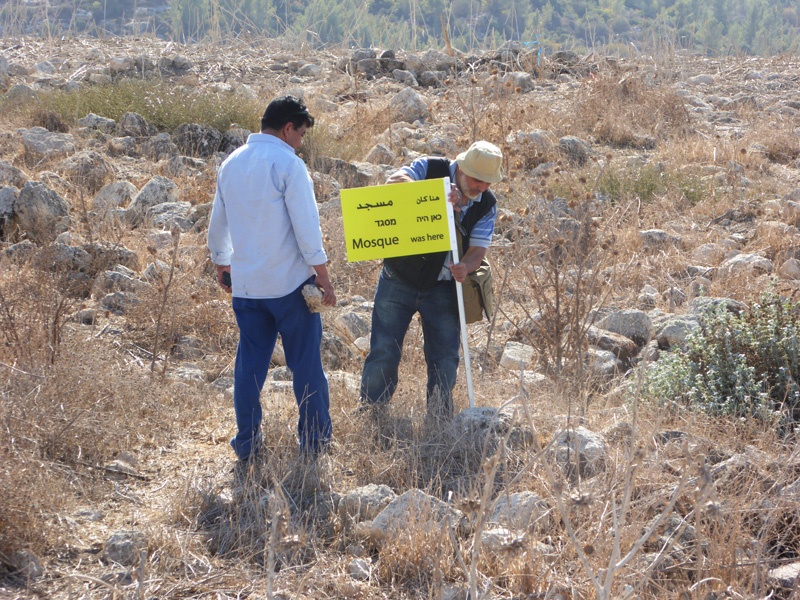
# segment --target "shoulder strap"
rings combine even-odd
[[[447,177],[449,178],[450,174],[450,163],[449,159],[436,157],[428,157],[428,166],[425,179],[437,179]]]

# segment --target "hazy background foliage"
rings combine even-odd
[[[563,47],[582,51],[597,50],[624,52],[648,51],[665,46],[687,48],[710,54],[745,53],[763,55],[795,51],[800,23],[800,3],[796,0],[545,0],[173,0],[169,5],[163,0],[71,0],[62,2],[37,0],[7,0],[0,4],[0,28],[3,35],[85,33],[100,35],[127,33],[149,33],[183,42],[234,34],[240,36],[290,36],[318,46],[343,43],[353,46],[400,47],[411,50],[444,45],[443,24],[454,48],[465,51],[498,46],[509,39],[545,51]]]

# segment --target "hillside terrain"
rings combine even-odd
[[[561,51],[542,58],[535,50],[512,42],[472,56],[444,49],[414,53],[392,48],[325,49],[274,40],[188,45],[146,37],[91,39],[0,38],[0,226],[2,234],[0,289],[0,598],[445,598],[795,598],[800,584],[800,456],[797,451],[800,254],[800,63],[793,57],[711,59],[679,51],[626,59]],[[317,121],[300,152],[313,177],[338,305],[324,312],[323,356],[330,382],[334,440],[330,453],[314,465],[298,461],[291,377],[277,348],[263,396],[267,452],[249,472],[237,473],[228,441],[233,432],[232,373],[238,333],[228,297],[216,284],[204,243],[218,165],[247,138],[270,99],[287,92],[304,97]],[[347,263],[339,190],[381,184],[393,170],[420,155],[454,156],[478,138],[498,144],[504,152],[506,178],[494,187],[501,206],[491,250],[496,309],[492,318],[468,326],[475,406],[470,408],[462,361],[454,421],[432,425],[425,418],[425,380],[421,330],[415,321],[406,337],[400,382],[387,423],[375,424],[357,410],[360,369],[368,345],[371,299],[381,265],[376,261]]]

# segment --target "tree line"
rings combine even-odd
[[[730,53],[770,55],[795,51],[800,27],[800,0],[171,0],[65,0],[7,0],[0,4],[0,25],[5,36],[21,33],[34,34],[152,33],[158,36],[186,42],[230,35],[262,37],[288,36],[317,46],[340,45],[418,50],[445,45],[445,36],[454,48],[466,51],[493,49],[510,40],[535,49],[601,50],[605,52],[645,52],[664,47],[689,49],[712,55]]]

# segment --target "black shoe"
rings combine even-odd
[[[445,423],[451,421],[454,415],[452,396],[441,392],[437,386],[427,398],[427,412],[426,419],[436,422]]]
[[[367,421],[367,427],[371,429],[374,441],[383,450],[389,450],[394,444],[398,437],[397,424],[396,419],[391,416],[390,407],[388,402],[378,402],[374,403],[364,403],[357,410],[357,414],[363,416]]]
[[[258,452],[254,452],[245,458],[239,458],[234,465],[232,471],[234,480],[233,484],[235,488],[241,488],[250,484],[259,482],[261,478],[261,471],[263,466],[263,462]]]
[[[355,416],[366,416],[376,420],[388,416],[389,410],[389,402],[368,402],[362,401],[362,402],[355,411]]]

